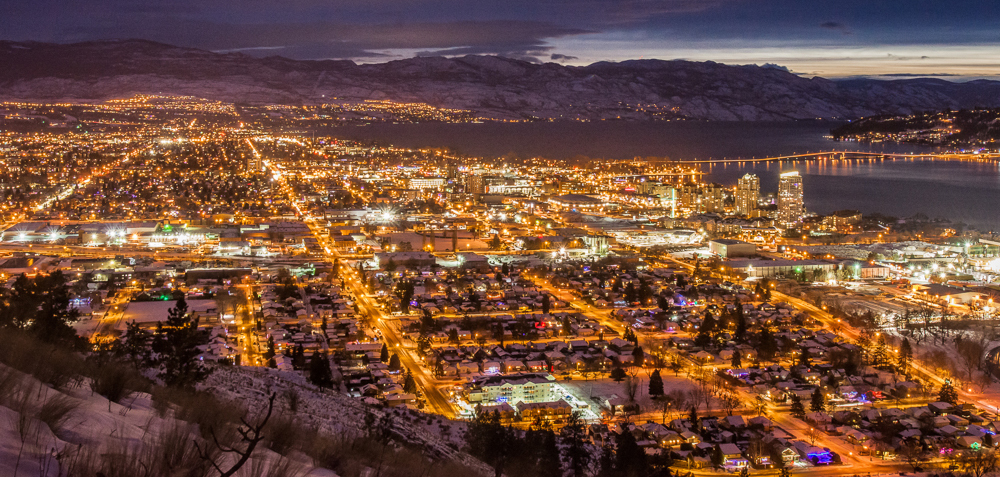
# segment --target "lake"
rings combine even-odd
[[[630,159],[636,157],[667,157],[679,160],[766,157],[814,151],[844,150],[892,153],[929,152],[930,148],[908,145],[835,142],[825,137],[837,122],[777,122],[757,123],[680,121],[676,122],[629,122],[478,124],[385,124],[324,129],[323,133],[354,140],[372,140],[404,147],[447,147],[463,154],[487,157],[515,156],[566,159],[582,156],[598,159]],[[762,193],[776,192],[779,173],[794,169],[802,173],[806,208],[820,214],[842,209],[856,209],[866,213],[876,212],[903,217],[919,213],[965,223],[987,230],[1000,230],[1000,216],[993,207],[1000,202],[1000,167],[995,163],[965,162],[924,159],[867,160],[831,162],[737,163],[702,165],[707,180],[730,186],[747,171],[760,176]]]

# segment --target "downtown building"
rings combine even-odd
[[[748,217],[752,217],[757,208],[760,195],[760,181],[758,176],[748,173],[738,180],[737,188],[735,196],[735,215]]]
[[[793,227],[801,221],[804,215],[803,190],[802,178],[798,171],[789,171],[781,174],[779,178],[778,191],[778,201],[777,220],[781,226],[789,228]]]

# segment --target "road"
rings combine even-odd
[[[398,356],[402,365],[409,370],[432,412],[451,418],[457,416],[454,407],[439,387],[437,381],[427,370],[422,361],[415,357],[412,351],[403,346],[403,339],[391,324],[391,318],[384,313],[368,295],[364,287],[364,279],[357,271],[350,267],[342,266],[340,271],[343,283],[353,291],[360,312],[371,317],[371,322],[381,334],[383,339],[390,351]],[[318,225],[312,218],[304,221],[309,227],[328,259],[335,261],[345,258],[335,249],[330,246],[326,238],[319,232]],[[298,211],[298,202],[292,188],[288,186],[285,176],[279,172],[274,172],[284,189],[293,204]],[[268,160],[264,160],[265,166],[272,170],[278,170]],[[253,148],[254,154],[258,152]]]

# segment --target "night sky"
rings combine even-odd
[[[778,64],[800,74],[831,77],[884,76],[1000,77],[1000,0],[961,1],[883,0],[812,1],[797,0],[323,0],[0,0],[0,40],[72,42],[102,39],[138,38],[217,51],[237,51],[257,56],[277,55],[299,59],[350,59],[360,62],[378,62],[423,55],[493,54],[533,61],[579,65],[606,60],[617,61],[642,58],[708,60],[736,64]]]

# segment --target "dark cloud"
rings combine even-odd
[[[565,62],[568,61],[576,60],[579,58],[576,56],[567,55],[554,53],[550,55],[550,59],[553,61]]]
[[[825,29],[837,31],[843,34],[847,35],[852,33],[850,28],[846,25],[842,23],[833,21],[827,21],[820,24],[819,26]]]
[[[552,47],[545,44],[548,39],[592,33],[588,30],[563,27],[541,22],[519,21],[404,23],[376,25],[360,25],[336,23],[253,24],[239,25],[160,19],[155,24],[82,29],[73,33],[77,37],[143,38],[161,42],[220,51],[237,51],[256,56],[283,56],[300,59],[348,58],[375,58],[388,56],[386,50],[414,50],[425,56],[488,54],[536,60],[539,55],[545,55]]]
[[[796,72],[813,70],[809,63],[852,61],[850,51],[895,51],[912,58],[930,54],[932,58],[910,63],[922,65],[962,54],[959,45],[976,52],[997,45],[995,2],[976,0],[840,0],[820,2],[793,0],[137,0],[0,0],[0,40],[69,42],[108,39],[137,38],[218,51],[236,51],[257,56],[277,55],[300,59],[340,58],[378,61],[418,55],[499,55],[538,61],[574,61],[622,60],[640,57],[710,59],[729,62],[762,63],[809,57],[807,64],[792,65]],[[883,57],[876,60],[887,65],[896,58]]]

